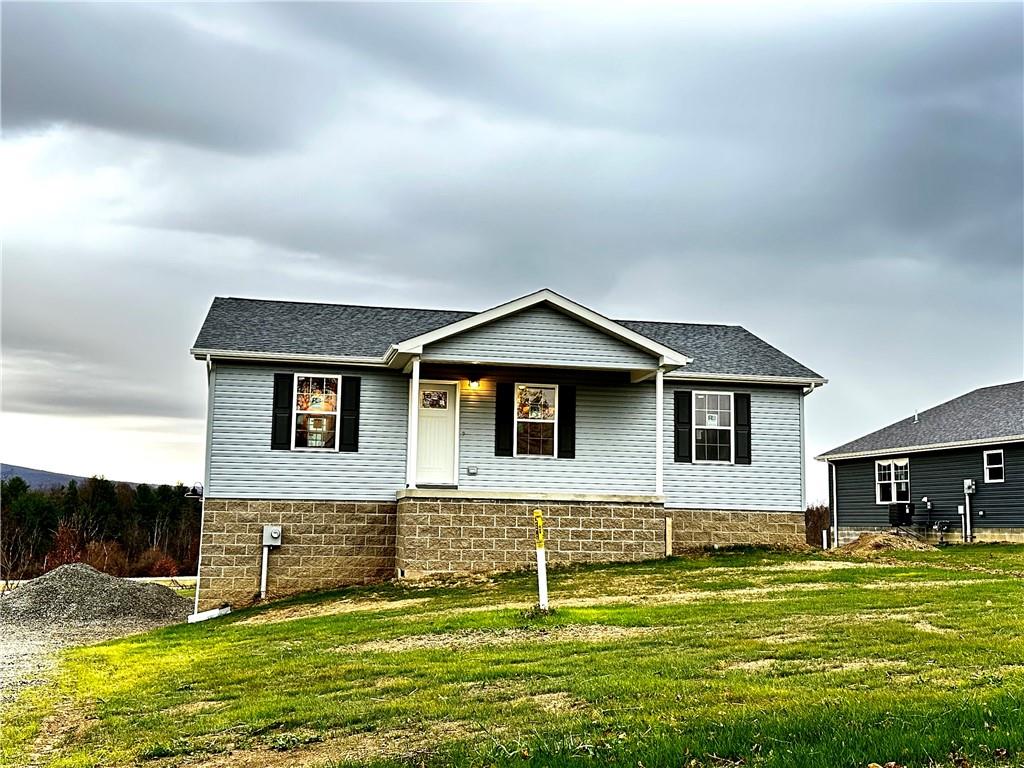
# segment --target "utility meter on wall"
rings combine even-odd
[[[963,481],[964,489],[964,493],[970,495],[975,493],[975,480],[971,479],[966,479]]]
[[[263,528],[263,546],[275,547],[281,545],[282,541],[282,526],[278,525],[265,525]]]

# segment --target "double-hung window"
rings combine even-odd
[[[694,461],[709,463],[733,463],[733,393],[694,392],[693,404],[694,444]]]
[[[337,450],[337,434],[340,381],[339,376],[315,376],[296,374],[294,391],[295,395],[293,412],[292,447],[297,449],[330,450]]]
[[[903,503],[910,501],[910,479],[909,458],[879,460],[875,463],[876,504]]]
[[[515,393],[515,427],[514,456],[542,456],[555,457],[557,449],[557,407],[558,389],[557,385],[530,384],[516,384]]]
[[[1004,454],[1002,449],[983,451],[984,471],[984,481],[987,483],[995,483],[1004,482],[1005,476]]]

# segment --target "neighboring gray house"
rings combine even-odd
[[[1024,381],[978,389],[831,450],[816,458],[829,463],[830,504],[834,543],[842,544],[865,532],[887,530],[898,526],[925,536],[952,541],[1024,541]]]
[[[269,522],[283,525],[283,545],[271,552],[268,591],[275,595],[398,576],[521,568],[532,559],[533,508],[542,508],[547,520],[549,557],[556,562],[641,559],[664,556],[674,546],[720,543],[802,542],[804,499],[804,397],[826,380],[739,326],[610,320],[547,289],[478,313],[216,298],[191,353],[208,365],[209,393],[204,514],[198,607],[250,601],[259,586],[261,527]]]

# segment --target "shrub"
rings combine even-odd
[[[131,570],[134,575],[139,576],[169,577],[178,575],[179,569],[177,561],[165,552],[157,547],[151,547],[139,555],[133,564]]]
[[[81,561],[100,571],[116,576],[126,576],[129,571],[129,564],[126,552],[119,543],[112,541],[91,541],[86,545]]]
[[[81,561],[80,533],[76,528],[65,521],[61,521],[54,536],[54,541],[50,551],[45,558],[44,571],[49,571],[63,565]]]

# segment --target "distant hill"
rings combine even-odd
[[[0,469],[0,479],[7,480],[15,476],[21,477],[31,488],[39,490],[66,485],[71,480],[75,480],[80,483],[86,479],[82,476],[60,473],[8,464],[1,464]],[[134,487],[138,483],[128,483]]]

